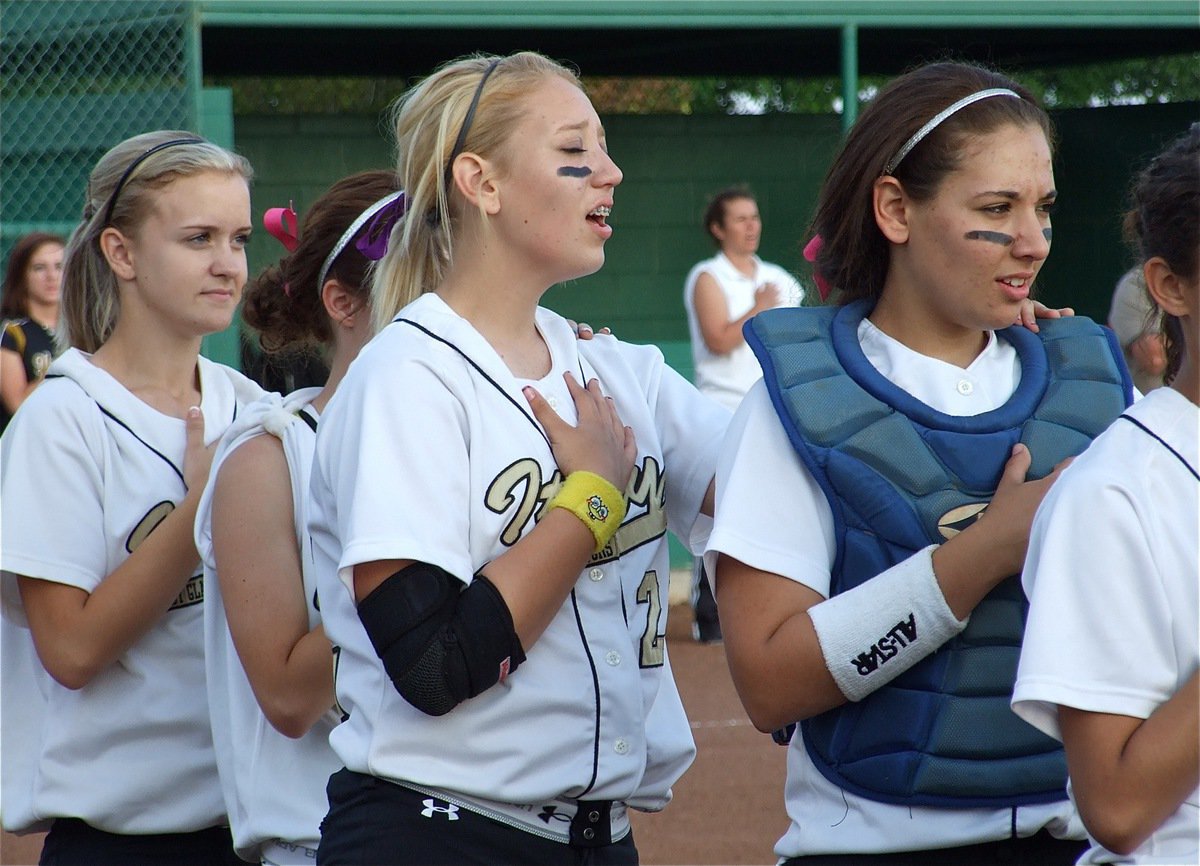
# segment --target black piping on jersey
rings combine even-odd
[[[179,478],[184,484],[186,491],[186,482],[182,470],[176,466],[171,460],[140,437],[132,428],[116,416],[102,405],[97,402],[97,405],[101,412],[130,433],[133,437],[169,465]]]
[[[597,671],[583,625],[574,587],[570,594],[578,631],[582,639],[583,648],[587,657],[592,676],[595,699],[595,722],[593,742],[593,764],[592,777],[578,799],[592,790],[597,780],[600,742],[601,694]]]
[[[185,491],[188,487],[182,470],[178,467],[167,457],[143,439],[127,424],[93,398],[94,401],[101,412],[127,431],[138,441],[167,464],[184,484]],[[46,377],[46,379],[67,378],[61,374],[53,374]],[[237,406],[235,402],[231,424],[237,417]]]
[[[546,442],[548,446],[552,449],[550,441],[534,417],[527,411],[509,394],[476,362],[460,348],[448,340],[434,333],[420,324],[405,318],[395,318],[393,322],[408,324],[435,340],[447,346],[457,353],[505,398],[516,408],[519,413],[529,421]]]
[[[314,434],[317,432],[318,420],[310,410],[310,405],[305,405],[293,413],[308,426]],[[314,588],[312,603],[315,610],[320,613],[320,604],[317,590]],[[338,646],[334,648],[335,656],[340,649]],[[343,722],[349,716],[343,712]]]
[[[307,411],[308,407],[306,406],[297,410],[294,414],[302,420],[312,431],[315,434],[317,430],[318,421]]]
[[[575,588],[569,592],[578,630],[592,677],[595,699],[595,725],[593,741],[593,764],[592,777],[581,795],[588,793],[595,785],[598,775],[600,739],[601,695],[598,674],[583,625]],[[450,348],[458,354],[506,399],[531,423],[553,452],[553,447],[545,433],[532,415],[520,406],[510,394],[458,346],[421,325],[411,320],[397,317],[394,322],[407,324]],[[586,384],[586,377],[580,360],[580,373]]]
[[[1123,414],[1118,417],[1130,422],[1157,441],[1182,463],[1193,476],[1200,482],[1200,472],[1189,464],[1185,458],[1169,444],[1144,424],[1130,416]]]

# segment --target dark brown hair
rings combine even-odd
[[[66,241],[58,235],[45,232],[33,232],[19,238],[10,252],[5,273],[0,304],[0,317],[11,319],[24,318],[29,316],[29,289],[25,273],[32,258],[42,246],[55,244],[65,249]]]
[[[304,214],[296,249],[262,272],[247,286],[242,315],[246,324],[256,331],[263,351],[268,354],[280,354],[328,344],[332,337],[332,330],[317,281],[324,261],[343,233],[371,205],[400,188],[398,178],[393,171],[373,170],[352,175],[336,182]],[[365,302],[369,295],[369,286],[365,285],[369,262],[351,241],[331,264],[325,279],[335,278]]]
[[[744,199],[756,202],[755,196],[746,185],[735,185],[723,189],[715,194],[708,203],[702,219],[702,227],[712,240],[716,246],[720,247],[720,242],[712,230],[712,225],[724,226],[727,204],[732,201]]]
[[[1008,88],[1022,98],[999,96],[979,100],[952,114],[919,142],[892,172],[909,196],[920,202],[933,198],[945,177],[959,167],[965,138],[986,135],[1006,125],[1040,127],[1053,149],[1051,120],[1028,90],[1001,73],[982,66],[957,62],[937,62],[910,71],[889,82],[860,114],[825,177],[809,232],[824,239],[814,267],[832,287],[838,303],[880,297],[889,265],[890,247],[874,220],[873,186],[900,149],[924,124],[961,98],[989,88]]]
[[[1130,196],[1131,208],[1126,214],[1124,224],[1126,238],[1134,247],[1142,262],[1160,256],[1176,275],[1190,282],[1200,279],[1200,123],[1193,123],[1188,132],[1174,140],[1136,176]],[[1169,384],[1179,371],[1184,351],[1184,334],[1179,318],[1161,311],[1161,325],[1167,360],[1163,381]]]

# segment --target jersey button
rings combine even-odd
[[[582,831],[582,835],[584,839],[589,841],[593,840],[595,835],[595,831],[591,827],[587,827]]]
[[[619,653],[615,651],[609,651],[605,657],[606,662],[611,666],[618,666],[621,661],[621,657]]]
[[[589,572],[589,578],[593,581],[597,582],[602,580],[604,576],[604,571],[598,567],[593,567]]]
[[[958,393],[964,396],[969,396],[973,393],[974,387],[972,381],[965,379],[960,379],[956,386]]]
[[[613,748],[616,753],[622,755],[626,754],[629,750],[629,744],[623,739],[617,739],[614,744]]]

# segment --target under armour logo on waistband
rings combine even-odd
[[[425,807],[421,812],[422,816],[428,818],[432,818],[435,813],[441,813],[447,815],[447,820],[452,821],[459,820],[458,812],[460,808],[456,805],[447,802],[444,806],[434,805],[438,802],[432,798],[423,799],[423,804]]]
[[[559,811],[557,806],[553,805],[546,805],[537,816],[547,824],[554,820],[561,821],[568,824],[571,820],[570,816]]]

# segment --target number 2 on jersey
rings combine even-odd
[[[644,604],[648,606],[646,628],[640,641],[640,667],[645,668],[662,666],[664,662],[665,648],[665,635],[659,632],[662,609],[661,593],[656,571],[652,570],[646,572],[637,590],[636,600],[639,605]]]

